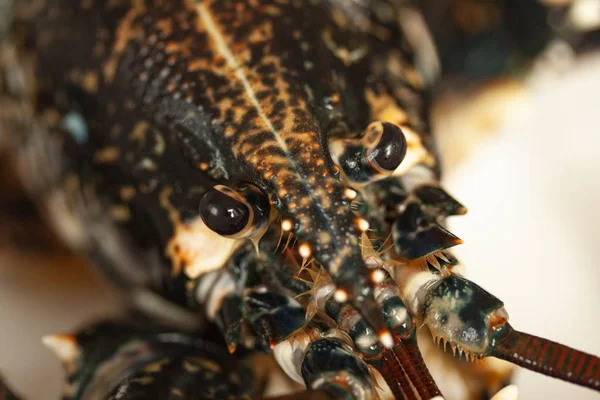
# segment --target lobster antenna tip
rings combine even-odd
[[[388,330],[382,330],[379,334],[378,336],[380,341],[383,345],[384,347],[388,348],[392,348],[394,344],[393,338],[391,334]]]
[[[54,353],[61,362],[66,363],[72,362],[79,356],[80,352],[74,335],[66,334],[56,334],[52,335],[47,335],[42,338],[43,344]]]
[[[510,385],[503,388],[494,395],[491,400],[518,400],[518,389],[516,385]]]

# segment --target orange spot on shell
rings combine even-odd
[[[282,230],[287,232],[292,230],[293,226],[293,222],[289,219],[284,219],[281,224],[281,226]]]
[[[312,249],[308,243],[303,243],[299,246],[298,250],[301,257],[306,258],[310,257],[312,253]]]

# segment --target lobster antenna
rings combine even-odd
[[[394,353],[409,377],[411,382],[419,394],[421,398],[429,399],[438,396],[442,396],[423,359],[417,343],[416,334],[414,330],[410,337],[406,339],[399,340],[397,345],[394,348]]]
[[[506,333],[501,337],[490,355],[510,362],[536,372],[595,390],[600,392],[600,358],[571,348],[549,340],[515,330],[507,323],[503,329],[507,329]]]
[[[395,399],[417,400],[417,398],[412,388],[410,379],[406,372],[403,368],[395,354],[389,350],[385,350],[382,356],[383,365],[379,369],[379,371],[393,393]]]

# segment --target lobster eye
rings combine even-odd
[[[234,191],[226,187],[217,185],[206,192],[200,202],[200,214],[203,221],[210,229],[223,236],[229,236],[237,234],[243,231],[247,227],[252,216],[252,210],[246,202]]]
[[[385,122],[378,121],[370,124],[359,138],[347,139],[334,139],[328,144],[333,159],[342,170],[350,181],[360,184],[366,184],[386,177],[392,174],[405,158],[407,151],[407,141],[403,132],[398,126]]]
[[[384,122],[373,122],[367,129],[378,135],[378,139],[374,146],[367,152],[367,158],[370,164],[377,170],[382,173],[391,173],[398,167],[405,157],[407,150],[407,141],[401,129],[396,125]]]
[[[251,236],[268,222],[269,210],[269,202],[267,196],[255,186],[247,184],[240,184],[233,189],[222,185],[217,185],[207,191],[201,199],[199,207],[202,220],[208,228],[225,237],[238,238]]]

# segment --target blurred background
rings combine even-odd
[[[524,88],[506,82],[483,95],[472,104],[450,111],[451,118],[438,120],[438,133],[455,130],[452,140],[458,144],[469,140],[470,128],[464,126],[464,120],[470,120],[488,133],[478,138],[478,143],[445,174],[445,184],[453,195],[469,208],[467,215],[449,221],[450,229],[466,242],[455,250],[467,268],[467,276],[504,301],[512,325],[517,329],[544,337],[598,355],[600,348],[597,333],[600,328],[600,236],[598,232],[600,225],[600,159],[598,130],[600,115],[595,97],[600,89],[600,55],[590,55],[570,65],[568,71],[540,71],[528,77]],[[599,394],[580,388],[521,369],[515,377],[522,399],[596,399]],[[509,102],[499,102],[498,96],[509,96]]]
[[[467,215],[450,220],[450,229],[466,242],[455,250],[466,266],[468,277],[503,300],[516,329],[542,336],[594,354],[600,354],[600,342],[596,337],[600,326],[600,234],[600,146],[598,100],[600,89],[600,53],[596,53],[595,36],[600,26],[600,0],[552,0],[553,13],[513,21],[507,29],[496,16],[507,16],[514,5],[538,2],[455,1],[452,9],[447,0],[430,0],[439,4],[424,11],[430,25],[447,17],[449,12],[469,28],[453,42],[448,38],[439,60],[452,75],[448,84],[439,91],[433,110],[435,131],[444,163],[444,182],[449,192],[470,209]],[[62,247],[40,222],[26,201],[5,159],[0,160],[0,363],[0,372],[25,399],[53,400],[59,397],[62,372],[58,360],[40,343],[42,335],[68,331],[87,322],[119,311],[118,294],[78,258]],[[515,375],[521,399],[597,399],[595,392],[522,370]],[[538,18],[542,28],[534,32],[510,28]],[[521,63],[529,53],[535,53],[536,62]],[[535,35],[557,35],[560,39],[548,41]],[[512,5],[496,15],[499,3]],[[449,31],[439,28],[437,35],[447,35]],[[468,50],[457,58],[459,48]]]

